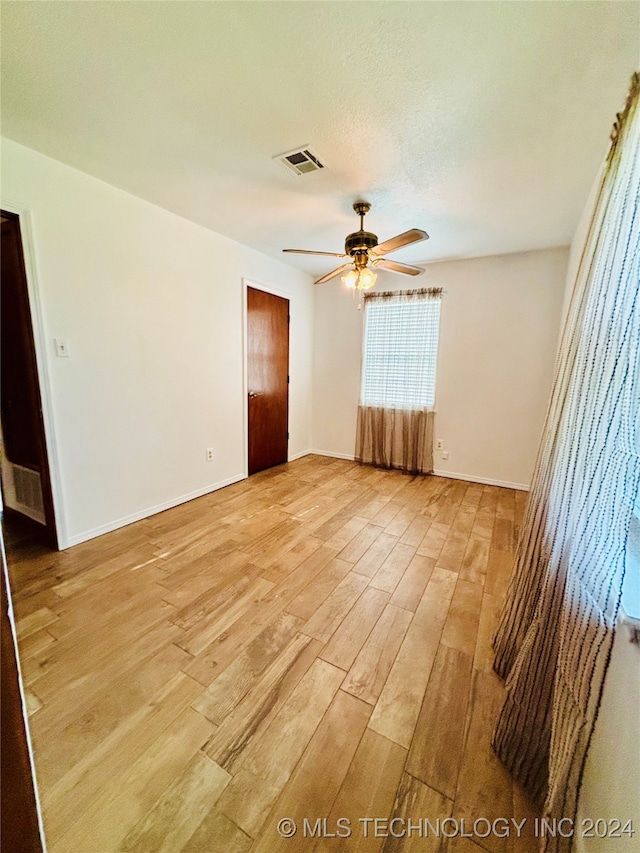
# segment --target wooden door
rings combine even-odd
[[[248,464],[249,475],[287,461],[288,454],[289,301],[285,299],[263,291],[247,287],[247,366],[248,388]]]
[[[5,457],[10,462],[39,476],[46,531],[51,545],[57,549],[57,539],[51,485],[43,419],[33,331],[19,221],[18,215],[3,212],[1,216],[1,269],[0,338],[1,346],[0,407]]]

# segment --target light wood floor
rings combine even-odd
[[[61,553],[9,540],[9,562],[44,821],[50,853],[298,851],[324,850],[445,851],[452,853],[531,851],[534,812],[493,754],[488,743],[502,695],[502,685],[491,669],[491,640],[508,579],[525,493],[433,477],[411,477],[311,455]],[[441,819],[450,816],[471,826],[477,818],[529,818],[524,836],[438,839],[397,820],[392,838],[387,824],[362,824],[359,818]],[[326,818],[325,833],[336,832],[338,817],[351,820],[351,837],[304,837],[304,819]],[[276,826],[285,817],[298,822],[294,838],[279,837]]]

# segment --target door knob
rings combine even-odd
[[[258,396],[259,396],[257,392],[249,392],[249,398],[254,398]]]

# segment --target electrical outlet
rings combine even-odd
[[[206,451],[206,460],[209,461],[213,461],[214,457],[214,449],[212,448],[207,448]]]
[[[442,458],[443,460],[447,460],[449,457],[449,452],[447,451],[443,451],[442,454]]]
[[[444,440],[440,438],[436,440],[436,449],[441,450],[443,449],[444,445]]]

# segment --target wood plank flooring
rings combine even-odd
[[[490,750],[489,739],[504,688],[491,669],[491,641],[508,580],[525,494],[511,490],[433,477],[414,477],[309,455],[59,554],[7,532],[8,560],[49,853],[229,853],[249,851],[487,851],[495,853],[536,850],[531,828],[536,814]],[[476,819],[529,819],[519,839],[512,825],[510,836],[455,833],[464,817],[467,833]],[[445,821],[450,838],[425,835],[423,820]],[[277,834],[281,818],[295,820],[299,831],[290,839]]]

